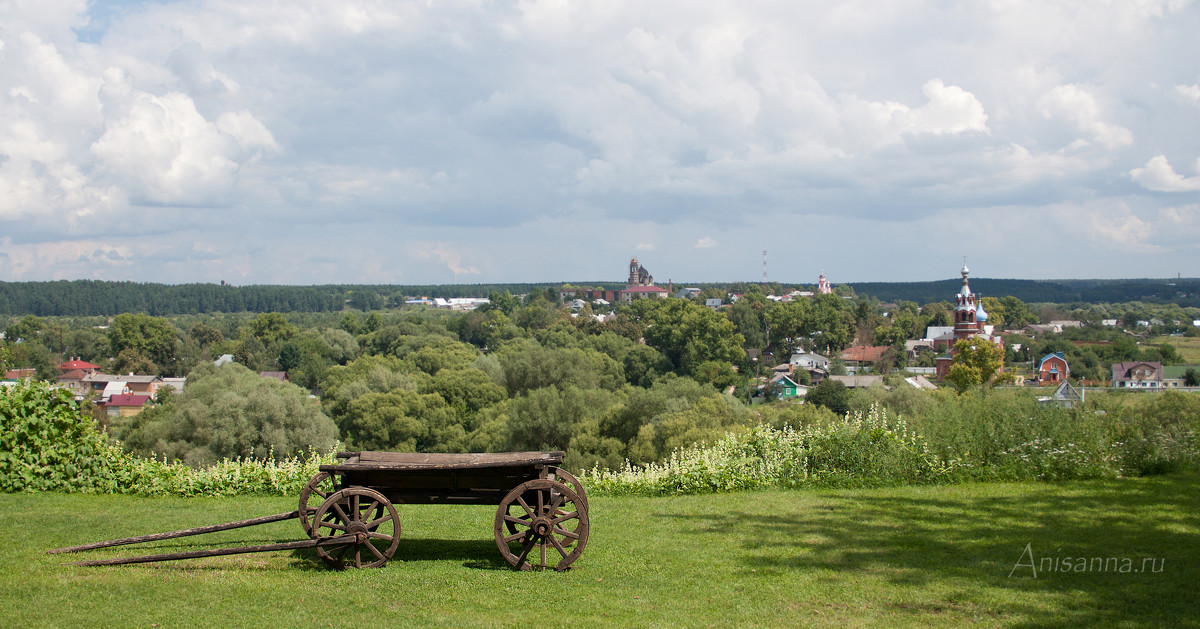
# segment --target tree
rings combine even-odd
[[[1184,382],[1185,386],[1192,387],[1200,386],[1200,373],[1194,368],[1188,368],[1185,372]]]
[[[954,357],[946,378],[961,392],[973,387],[990,383],[1003,365],[1004,351],[1001,346],[982,338],[959,339],[954,346]]]
[[[123,351],[132,350],[168,374],[173,375],[176,369],[174,365],[179,341],[178,335],[167,319],[141,314],[123,313],[115,317],[108,331],[111,355],[119,357]]]
[[[655,302],[644,300],[634,303],[646,323],[645,336],[646,344],[660,351],[680,373],[691,374],[701,364],[711,360],[740,365],[745,361],[744,338],[729,319],[710,309],[686,300],[668,299]]]
[[[275,312],[259,314],[251,323],[251,333],[269,348],[274,343],[285,341],[295,336],[298,332],[297,328],[286,319],[282,314]]]
[[[1037,323],[1038,319],[1036,314],[1021,300],[1015,297],[1007,296],[1000,299],[1000,303],[1004,314],[1004,321],[1008,329],[1020,329],[1032,324]]]
[[[851,392],[842,382],[827,378],[816,387],[810,390],[805,397],[806,403],[826,408],[839,416],[843,416],[849,411]]]
[[[241,365],[231,364],[216,367],[210,364],[200,364],[189,376],[188,384],[174,403],[146,410],[133,418],[127,428],[119,430],[127,448],[141,455],[181,460],[193,465],[207,465],[223,458],[249,458],[290,457],[304,454],[313,448],[326,451],[337,441],[337,430],[330,418],[311,402],[307,391],[294,385],[260,377]]]

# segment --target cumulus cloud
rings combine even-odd
[[[1200,176],[1186,177],[1177,173],[1172,167],[1164,155],[1159,155],[1150,159],[1145,167],[1132,169],[1129,174],[1134,180],[1147,189],[1159,192],[1187,192],[1200,191]],[[1195,169],[1200,173],[1200,158],[1195,165]]]
[[[1094,141],[1109,149],[1124,147],[1133,143],[1134,135],[1129,129],[1105,120],[1095,96],[1088,90],[1073,84],[1056,86],[1040,99],[1041,110],[1047,118],[1063,118],[1070,122],[1080,131],[1089,134]]]
[[[566,280],[596,276],[606,257],[626,258],[630,248],[680,260],[699,278],[739,268],[710,254],[720,232],[722,251],[785,250],[796,236],[782,229],[759,235],[729,227],[731,216],[774,217],[774,224],[820,225],[823,234],[856,233],[885,252],[904,245],[892,232],[956,209],[986,218],[991,208],[1069,207],[1081,197],[1100,200],[1128,196],[1131,177],[1148,203],[1162,203],[1160,191],[1194,191],[1196,177],[1175,172],[1162,156],[1194,152],[1200,87],[1179,83],[1198,17],[1175,0],[1081,5],[1056,0],[955,6],[935,2],[760,5],[734,2],[448,3],[290,0],[265,5],[211,1],[127,4],[116,10],[79,0],[9,2],[0,31],[0,230],[18,246],[62,247],[62,256],[44,247],[22,276],[141,272],[252,279],[257,272],[278,281],[394,276],[399,270],[501,280],[528,272],[538,226],[552,222],[567,233],[590,233],[575,255],[548,264]],[[260,258],[317,244],[324,253],[309,264],[271,266]],[[132,245],[149,232],[195,264]],[[1153,208],[1138,206],[1132,215],[1149,226],[1147,241],[1160,237]],[[360,243],[368,233],[396,257],[369,256]],[[235,229],[259,232],[238,247],[224,243]],[[1114,213],[1111,223],[1137,235],[1136,222]],[[1128,155],[1161,155],[1133,171]],[[78,250],[70,242],[100,239],[111,244]],[[1181,223],[1197,222],[1195,212],[1178,212]],[[0,280],[18,273],[5,264]]]

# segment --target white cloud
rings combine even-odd
[[[1147,189],[1159,192],[1181,192],[1200,191],[1200,176],[1186,177],[1175,172],[1164,155],[1159,155],[1150,159],[1144,167],[1131,170],[1129,174],[1134,180]],[[1195,166],[1197,171],[1200,172],[1200,159],[1198,159]]]
[[[1095,97],[1091,92],[1077,85],[1069,84],[1057,86],[1044,95],[1039,102],[1044,116],[1048,118],[1056,117],[1063,118],[1073,123],[1077,129],[1090,135],[1094,141],[1110,149],[1124,147],[1133,143],[1134,137],[1132,131],[1119,125],[1105,121]]]
[[[441,263],[457,277],[461,275],[477,275],[481,273],[478,267],[463,263],[463,244],[453,245],[445,243],[417,242],[413,244],[409,251],[414,258],[421,260],[434,260]]]
[[[635,250],[640,251],[648,251],[646,252],[655,251],[655,246],[651,243],[643,242],[639,243],[635,246]]]
[[[1196,104],[1200,104],[1200,84],[1195,84],[1193,85],[1176,85],[1173,91]]]
[[[710,237],[700,237],[693,246],[698,249],[702,249],[713,248],[718,246],[718,242],[714,239]]]
[[[1086,248],[1140,233],[1166,257],[1160,191],[1195,191],[1195,176],[1175,173],[1162,155],[1193,155],[1200,126],[1193,107],[1200,99],[1188,61],[1200,15],[1177,0],[1087,3],[1021,0],[953,5],[931,1],[755,4],[728,1],[455,3],[289,0],[262,5],[208,0],[110,5],[79,0],[13,0],[0,24],[0,231],[21,246],[58,246],[74,254],[74,240],[113,240],[82,255],[43,256],[22,275],[156,274],[227,273],[229,278],[304,282],[311,277],[391,277],[500,280],[545,268],[568,280],[596,276],[605,259],[650,250],[701,278],[726,272],[755,277],[757,261],[715,260],[698,235],[719,233],[722,252],[761,250],[752,236],[728,225],[733,216],[775,216],[779,224],[821,225],[825,233],[856,233],[883,254],[908,254],[894,232],[952,210],[988,218],[1015,206],[1033,216],[1075,204],[1129,201],[1133,219],[1110,212],[1116,235],[1082,239],[1072,255],[1089,260]],[[552,265],[530,264],[535,232],[548,221],[570,234],[586,223],[595,234]],[[290,249],[326,251],[304,265],[271,265],[261,259]],[[148,233],[198,263],[164,261],[169,252],[131,246]],[[365,251],[360,240],[368,233],[397,252],[391,258]],[[237,246],[223,242],[237,229],[258,234]],[[199,212],[157,208],[189,205]],[[502,231],[510,243],[490,243]]]

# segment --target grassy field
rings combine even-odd
[[[1186,364],[1200,364],[1200,337],[1188,337],[1160,336],[1149,341],[1149,344],[1154,345],[1170,344],[1175,346],[1176,351]]]
[[[89,568],[62,566],[63,557],[43,554],[53,547],[265,515],[295,508],[290,498],[150,499],[119,496],[0,495],[0,525],[8,542],[0,562],[0,601],[7,626],[119,626],[372,627],[425,625],[476,626],[950,626],[1200,626],[1195,590],[1200,580],[1200,474],[1135,479],[1065,483],[980,484],[939,487],[828,491],[775,491],[665,498],[592,498],[592,538],[574,570],[564,573],[516,573],[501,562],[490,533],[493,507],[399,506],[404,529],[397,560],[378,570],[327,571],[309,550],[132,566]],[[157,552],[195,548],[201,541],[233,545],[300,539],[298,523],[286,522],[159,544]],[[88,559],[132,554],[130,547],[85,554]],[[1075,557],[1101,558],[1076,572]]]

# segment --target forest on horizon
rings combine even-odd
[[[0,282],[0,315],[73,316],[113,316],[130,311],[156,316],[248,312],[336,312],[346,308],[369,310],[399,307],[407,297],[420,296],[433,298],[486,297],[493,292],[521,295],[536,289],[558,289],[565,285],[611,289],[624,288],[621,282],[520,283],[424,285],[367,285],[341,284],[305,286],[277,285],[168,284],[87,280],[27,282]],[[1089,280],[1036,280],[979,278],[970,278],[973,291],[984,296],[1012,296],[1027,302],[1060,304],[1141,302],[1200,307],[1200,278]],[[919,305],[946,300],[957,292],[958,278],[924,282],[860,282],[844,284],[854,294],[888,302],[911,301]],[[742,293],[752,282],[700,283],[677,283],[673,287],[717,288],[727,292]],[[816,290],[813,284],[769,283],[774,295],[794,290]]]

